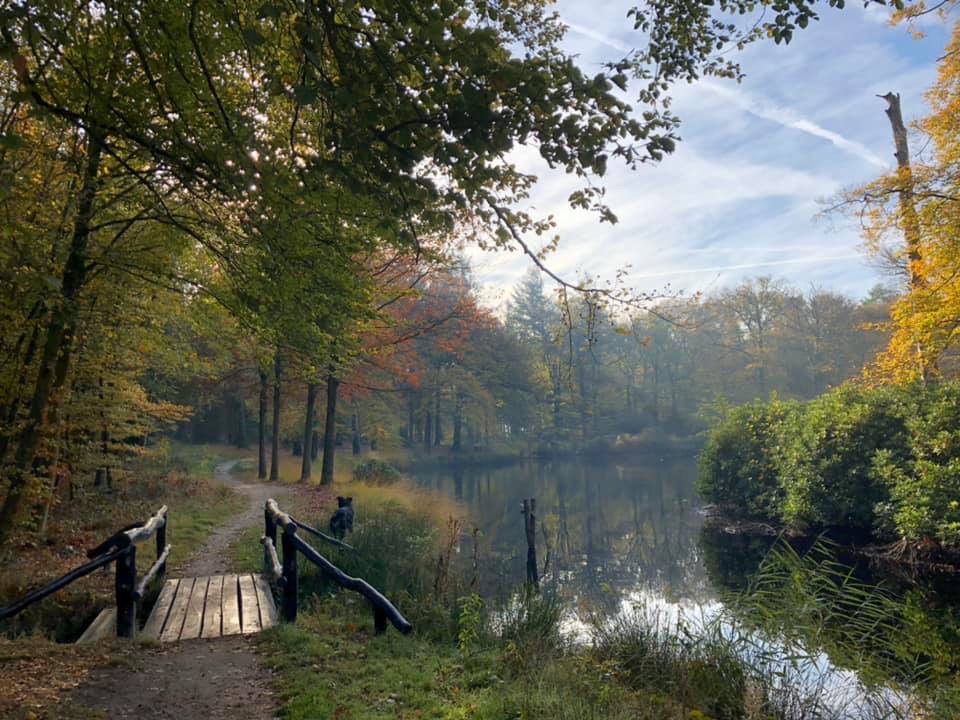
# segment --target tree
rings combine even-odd
[[[892,303],[889,325],[892,329],[890,343],[872,368],[872,377],[878,380],[902,381],[939,375],[952,376],[957,372],[956,348],[960,333],[960,285],[955,281],[960,269],[960,249],[955,240],[960,223],[960,125],[957,120],[960,104],[960,25],[955,25],[952,38],[941,61],[937,81],[926,95],[932,113],[914,125],[914,131],[929,140],[932,150],[929,160],[917,160],[864,186],[845,193],[842,205],[863,218],[866,243],[869,253],[880,254],[895,241],[902,257],[907,257],[912,281],[904,294]]]

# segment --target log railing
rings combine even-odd
[[[388,619],[403,635],[411,632],[412,626],[386,597],[363,579],[352,577],[343,572],[297,534],[297,530],[301,528],[341,546],[352,549],[349,545],[328,536],[297,521],[288,514],[282,511],[273,499],[268,499],[265,506],[265,530],[263,539],[265,573],[281,588],[281,617],[289,622],[296,620],[299,588],[297,554],[301,554],[317,566],[326,577],[341,587],[357,592],[369,601],[373,609],[375,632],[379,634],[386,630]],[[278,527],[282,532],[281,541],[282,561],[276,550]]]
[[[133,638],[136,631],[137,607],[151,581],[165,574],[167,560],[171,547],[166,541],[167,517],[167,507],[163,506],[146,523],[134,525],[117,532],[88,554],[91,560],[42,587],[31,592],[8,607],[0,608],[0,621],[15,616],[26,608],[79,579],[115,561],[115,591],[117,611],[116,629],[118,637]],[[136,553],[138,544],[156,537],[156,560],[141,580],[137,583]]]

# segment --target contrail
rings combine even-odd
[[[563,24],[567,26],[571,31],[589,38],[618,51],[625,53],[629,52],[633,49],[610,36],[600,32],[592,28],[575,23],[573,23],[561,18]]]
[[[884,161],[863,144],[849,139],[836,132],[827,129],[804,117],[791,108],[779,106],[763,99],[748,94],[741,91],[736,91],[717,82],[703,81],[699,85],[709,91],[732,101],[742,110],[762,119],[829,141],[836,147],[865,161],[879,168],[887,169],[889,164]]]
[[[759,268],[764,267],[845,260],[856,259],[861,259],[860,254],[850,254],[835,256],[813,256],[784,260],[709,267],[694,269],[684,269],[643,274],[639,275],[629,274],[631,280],[665,277],[676,275],[697,274]]]
[[[890,165],[864,145],[819,125],[791,108],[779,106],[764,99],[741,92],[715,82],[701,81],[699,85],[707,90],[732,101],[742,110],[755,116],[794,130],[828,141],[836,147],[865,161],[881,169],[888,169]],[[571,31],[594,40],[601,44],[624,53],[630,52],[631,48],[618,40],[595,29],[562,19],[562,21]]]

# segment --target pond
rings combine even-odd
[[[639,592],[663,598],[700,604],[715,600],[716,594],[708,576],[699,542],[703,518],[694,487],[695,461],[650,457],[625,464],[589,463],[577,460],[526,463],[494,468],[469,467],[417,470],[417,484],[446,492],[463,502],[470,511],[470,520],[480,529],[483,547],[498,560],[484,574],[488,592],[514,587],[525,579],[526,545],[521,509],[522,499],[534,497],[537,503],[537,549],[541,569],[546,560],[562,592],[572,598],[612,606],[624,597]]]
[[[417,470],[417,484],[445,492],[463,502],[480,534],[481,594],[501,597],[524,582],[527,550],[520,501],[533,497],[537,503],[537,550],[540,568],[546,563],[545,585],[560,596],[568,609],[567,631],[588,639],[588,616],[616,617],[642,606],[675,623],[678,617],[709,622],[744,594],[773,545],[772,539],[748,537],[710,529],[695,490],[696,460],[652,454],[609,463],[580,459],[533,462],[493,468],[468,467]],[[787,568],[792,593],[804,604],[833,603],[839,607],[818,610],[816,618],[828,627],[800,627],[806,620],[796,619],[797,628],[791,627],[793,607],[778,607],[778,592],[765,594],[762,606],[751,607],[754,597],[737,607],[737,622],[765,621],[763,648],[777,647],[784,658],[803,645],[809,661],[798,676],[832,690],[847,704],[861,691],[852,669],[883,687],[909,688],[916,685],[915,669],[937,668],[937,678],[953,676],[960,658],[960,597],[955,582],[904,582],[878,576],[864,563],[846,562],[832,556],[820,564]],[[852,639],[844,613],[863,603],[879,607],[877,647],[860,647],[852,654],[844,646]],[[769,635],[770,620],[781,613],[779,631]],[[460,552],[473,553],[468,539]],[[811,543],[794,548],[802,555]],[[855,709],[845,717],[862,717]]]

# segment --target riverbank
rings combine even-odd
[[[732,408],[711,431],[699,462],[698,491],[705,501],[733,510],[741,518],[803,534],[825,534],[842,542],[853,537],[855,545],[875,545],[889,556],[938,564],[960,552],[960,381],[935,384],[865,388],[849,384],[837,388],[808,403],[786,402],[776,398]]]
[[[849,534],[840,531],[815,533],[785,524],[745,517],[738,514],[737,508],[712,506],[705,508],[704,529],[730,535],[766,538],[772,541],[781,538],[796,544],[810,545],[819,539],[828,538],[831,546],[840,556],[852,560],[864,560],[883,573],[908,581],[929,577],[955,578],[960,585],[960,550],[945,548],[937,544],[912,544],[902,540],[882,544],[864,540],[861,534],[859,542],[850,540]]]
[[[372,453],[393,464],[404,472],[414,472],[419,469],[428,469],[462,467],[499,467],[532,460],[543,461],[578,458],[624,460],[652,454],[667,458],[683,457],[700,452],[706,439],[701,434],[680,436],[672,435],[653,428],[634,435],[623,434],[614,436],[593,438],[586,442],[546,442],[520,448],[491,448],[479,446],[454,452],[447,447],[432,448],[428,453],[421,448],[400,448],[387,452]]]
[[[632,609],[578,606],[593,643],[576,645],[566,630],[565,617],[572,608],[561,598],[553,576],[545,579],[541,595],[527,595],[519,586],[504,595],[477,594],[485,589],[476,579],[469,517],[456,515],[445,493],[402,482],[386,487],[369,487],[340,478],[332,493],[354,495],[358,514],[350,552],[324,546],[324,554],[349,574],[367,579],[391,599],[414,625],[414,635],[404,637],[390,629],[383,636],[374,636],[370,608],[351,592],[338,591],[307,567],[300,578],[301,610],[296,626],[282,626],[258,637],[287,718],[378,718],[413,717],[567,719],[596,718],[670,720],[745,718],[788,720],[810,717],[840,718],[824,711],[836,687],[817,684],[821,651],[815,646],[803,657],[801,648],[791,646],[796,663],[777,663],[749,631],[731,634],[727,623],[740,621],[724,613],[705,624],[693,614],[677,616],[654,604],[647,606],[635,600]],[[293,514],[323,520],[332,510],[329,504],[317,506],[305,492],[291,499]],[[246,569],[258,568],[263,558],[244,540],[239,560]],[[866,687],[858,698],[864,708],[880,706],[883,693]],[[478,560],[482,565],[499,562],[482,550]]]

